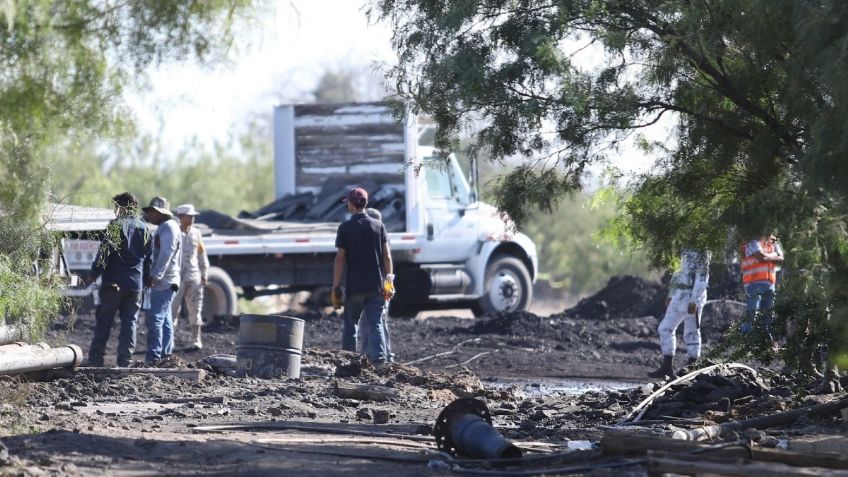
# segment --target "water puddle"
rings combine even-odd
[[[497,389],[505,388],[514,385],[519,387],[529,396],[539,396],[557,393],[576,395],[591,391],[608,391],[629,389],[642,386],[646,382],[631,380],[595,379],[587,378],[563,378],[559,377],[529,378],[497,377],[483,380],[484,385]]]

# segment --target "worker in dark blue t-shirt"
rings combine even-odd
[[[368,202],[368,194],[364,189],[356,188],[351,190],[343,200],[352,216],[338,227],[336,241],[337,253],[334,264],[332,300],[334,308],[339,309],[344,302],[342,349],[349,351],[356,351],[357,322],[362,318],[363,330],[369,338],[365,352],[370,362],[381,363],[388,361],[388,355],[382,321],[386,300],[391,299],[394,287],[386,287],[387,276],[393,274],[393,266],[385,228],[382,223],[366,215],[364,210]],[[341,287],[342,275],[345,270],[346,293],[342,294]]]

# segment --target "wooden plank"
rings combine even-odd
[[[352,185],[363,183],[365,179],[381,184],[390,183],[402,183],[402,176],[395,174],[387,174],[377,173],[368,175],[352,174],[335,174],[333,177],[340,180],[340,182]],[[298,187],[311,187],[320,188],[328,178],[325,174],[305,174],[298,176]]]
[[[192,381],[201,381],[206,377],[207,371],[200,369],[164,368],[110,368],[85,367],[77,369],[81,372],[89,373],[101,376],[105,375],[112,376],[123,376],[139,374],[153,375],[159,377],[172,376]]]
[[[296,144],[300,147],[307,147],[320,146],[330,144],[344,144],[349,145],[372,144],[398,144],[403,145],[403,136],[402,132],[391,130],[387,130],[383,132],[376,131],[372,134],[364,134],[360,132],[351,132],[348,130],[342,129],[338,131],[329,131],[328,134],[296,134]]]
[[[296,116],[315,115],[358,115],[377,112],[393,112],[393,103],[386,101],[379,102],[378,101],[366,103],[319,103],[299,104],[294,106]]]
[[[648,451],[647,468],[649,475],[661,475],[667,473],[674,473],[688,475],[702,475],[706,474],[733,477],[821,477],[825,476],[834,477],[848,477],[848,471],[816,467],[794,467],[779,463],[756,462],[744,459],[730,460],[726,457],[702,454],[675,454],[666,452]]]
[[[365,384],[349,383],[341,381],[336,381],[336,395],[342,398],[359,400],[386,401],[398,397],[399,393],[396,389],[384,386]]]
[[[713,446],[698,442],[680,440],[646,434],[625,431],[609,430],[604,432],[600,444],[603,454],[613,456],[641,456],[651,451],[688,452],[699,449],[708,449]],[[781,463],[803,467],[814,466],[835,469],[848,469],[848,457],[834,453],[802,453],[765,448],[753,447],[750,454],[757,461]],[[743,458],[749,456],[748,450],[740,447],[729,447],[709,451],[709,455],[721,456],[725,458]]]

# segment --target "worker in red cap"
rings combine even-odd
[[[389,360],[382,318],[387,302],[393,295],[393,288],[386,280],[393,280],[393,265],[385,228],[381,222],[367,215],[365,209],[368,203],[368,192],[361,188],[353,188],[343,200],[352,216],[339,226],[335,243],[337,250],[335,261],[331,298],[335,309],[345,308],[343,312],[342,350],[356,351],[357,324],[360,320],[368,338],[365,353],[370,362],[383,363]],[[345,276],[345,291],[343,294],[341,286],[343,276]]]

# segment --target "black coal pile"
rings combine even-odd
[[[565,312],[565,317],[606,319],[615,318],[637,318],[647,316],[663,316],[665,309],[664,301],[667,295],[667,287],[660,283],[639,277],[625,275],[612,277],[604,288],[594,295],[583,299],[574,307]]]
[[[379,210],[384,224],[388,232],[400,232],[406,230],[405,215],[405,196],[401,180],[394,176],[380,177],[375,176],[375,180],[367,179],[354,184],[342,179],[332,178],[327,179],[317,194],[310,192],[284,196],[254,211],[241,211],[236,218],[214,210],[203,210],[197,218],[197,222],[222,233],[229,231],[238,231],[242,233],[265,233],[275,231],[290,231],[297,228],[297,224],[335,224],[346,220],[347,209],[342,200],[349,190],[356,186],[365,188],[369,193],[369,207]],[[335,225],[324,231],[334,233]]]
[[[698,376],[691,381],[674,386],[664,395],[656,399],[644,416],[645,420],[673,417],[691,418],[707,415],[712,420],[717,422],[744,417],[749,415],[783,410],[791,405],[793,393],[784,377],[773,375],[767,370],[760,370],[759,375],[755,376],[748,371],[737,368],[729,369],[720,368]],[[648,386],[640,390],[635,390],[634,400],[648,395],[652,388]]]
[[[540,334],[549,334],[551,330],[550,326],[551,318],[543,318],[529,312],[514,311],[516,312],[499,313],[481,318],[474,321],[474,324],[467,330],[471,334],[531,335]]]

